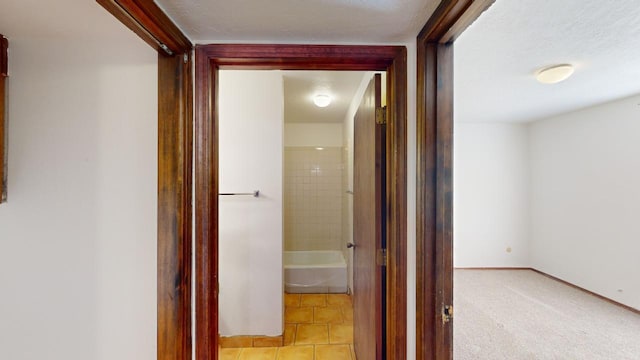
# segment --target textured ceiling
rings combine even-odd
[[[495,4],[458,39],[455,45],[455,121],[525,122],[635,94],[640,93],[640,0],[497,0]],[[193,39],[217,40],[291,42],[382,42],[405,41],[414,36],[438,1],[373,0],[369,1],[297,0],[250,1],[246,0],[158,0]],[[60,0],[53,2],[38,0],[3,0],[0,15],[1,31],[11,40],[30,39],[69,39],[90,38],[104,43],[117,42],[128,31],[94,1],[76,0]],[[534,80],[535,71],[544,66],[568,62],[577,66],[573,78],[556,85],[541,85]],[[79,19],[91,25],[77,32]]]
[[[191,39],[197,43],[216,41],[287,42],[307,42],[311,43],[348,42],[377,43],[405,41],[416,36],[432,12],[439,5],[439,0],[253,0],[156,0],[157,4],[165,10],[187,35]]]
[[[285,123],[342,123],[352,100],[366,72],[336,71],[284,71]],[[332,102],[328,107],[320,108],[314,105],[313,97],[318,94],[326,94],[332,98]]]
[[[455,119],[461,122],[524,122],[542,118],[627,96],[640,92],[640,0],[497,0],[494,5],[455,42]],[[538,68],[561,63],[572,63],[576,68],[574,75],[566,81],[555,85],[544,85],[536,82],[534,76]]]

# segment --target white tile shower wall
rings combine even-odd
[[[284,209],[285,223],[285,247],[286,251],[307,250],[342,250],[342,220],[343,178],[344,165],[341,147],[326,147],[321,150],[311,147],[285,147],[285,205]]]

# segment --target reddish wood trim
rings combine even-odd
[[[159,54],[158,59],[158,222],[157,317],[157,358],[165,360],[191,360],[191,312],[192,216],[192,121],[193,117],[192,104],[192,63],[190,57],[185,64],[182,54],[170,57]]]
[[[549,278],[586,293],[600,299],[610,303],[616,306],[623,308],[636,314],[640,315],[640,310],[630,306],[621,303],[609,298],[586,289],[561,279],[554,276],[541,271],[534,268],[528,268],[531,270],[544,276]]]
[[[217,280],[218,261],[217,206],[218,181],[217,116],[217,82],[216,73],[219,68],[327,70],[387,70],[389,93],[388,149],[388,200],[388,288],[387,299],[389,319],[387,337],[387,359],[406,359],[406,182],[406,101],[407,93],[406,48],[394,46],[245,45],[232,44],[228,45],[202,45],[196,47],[196,136],[195,140],[196,232],[196,318],[197,325],[196,356],[198,360],[217,359],[218,325],[217,311],[218,307]]]
[[[495,0],[443,0],[420,33],[417,40],[417,62],[418,66],[417,81],[417,233],[416,256],[417,265],[416,284],[417,290],[416,307],[417,344],[416,355],[418,359],[452,360],[453,356],[453,327],[451,322],[444,323],[442,313],[444,306],[453,304],[453,203],[452,169],[453,147],[453,41]]]
[[[162,49],[162,44],[174,54],[179,54],[191,51],[193,46],[189,40],[164,12],[151,0],[95,0],[118,19],[126,26],[133,31],[152,47],[163,54],[167,54],[166,49]]]
[[[0,35],[0,75],[4,76],[8,76],[8,39],[1,34]]]
[[[398,54],[398,46],[347,46],[325,45],[283,45],[261,44],[226,44],[224,45],[199,45],[195,47],[202,55],[215,60],[216,66],[225,68],[239,69],[243,68],[258,69],[301,70],[344,70],[385,71]]]
[[[442,274],[436,277],[436,315],[435,338],[436,343],[435,351],[438,359],[453,359],[453,334],[451,322],[443,324],[442,307],[438,305],[453,305],[453,153],[453,45],[447,45],[435,45],[437,56],[437,73],[441,82],[437,89],[436,102],[437,115],[436,132],[436,197],[435,201],[436,213],[436,226],[435,263],[435,274]],[[445,276],[448,271],[449,275]]]
[[[374,174],[374,206],[375,236],[371,262],[375,264],[376,249],[386,248],[386,206],[388,202],[386,181],[387,159],[387,131],[386,124],[376,124],[376,109],[382,108],[382,74],[375,74],[373,79],[374,85],[374,106],[372,110],[372,121],[371,125],[374,129],[374,139],[373,143],[374,151],[373,162]],[[382,307],[386,305],[386,299],[375,295],[373,308],[377,314],[369,316],[371,308],[366,309],[360,314],[367,314],[366,317],[373,317],[375,325],[375,334],[373,340],[375,344],[375,359],[384,359],[386,347],[385,340],[386,335],[383,330],[388,320],[387,311]],[[372,290],[376,293],[386,292],[386,280],[386,269],[381,266],[375,266],[375,285]],[[359,197],[357,192],[354,196],[354,210]],[[356,124],[358,113],[354,121],[354,134],[357,135]],[[354,327],[365,325],[365,323],[354,322]],[[355,145],[358,140],[354,140],[354,160],[356,155]],[[386,164],[376,169],[375,163]],[[354,252],[354,268],[356,267],[355,260],[358,252]],[[354,333],[354,350],[355,352],[356,339]],[[358,315],[354,314],[354,321],[357,320]],[[354,169],[354,188],[356,185]],[[354,277],[359,275],[354,271]],[[353,164],[358,165],[356,159]],[[360,103],[361,108],[364,98]],[[361,242],[355,239],[357,244]],[[354,232],[357,231],[354,225]],[[386,315],[383,317],[383,310]]]
[[[494,0],[443,0],[434,13],[429,19],[421,31],[418,36],[419,41],[424,42],[451,43],[486,10],[496,1]]]
[[[387,163],[386,181],[387,191],[387,261],[387,329],[387,354],[386,359],[406,359],[407,288],[407,187],[407,50],[403,47],[401,52],[394,58],[392,64],[387,67],[387,113],[390,117],[386,127],[387,149],[386,155]]]
[[[433,47],[418,46],[417,51],[418,76],[417,89],[417,158],[416,221],[416,340],[417,349],[416,359],[435,359],[435,334],[433,330],[436,319],[435,290],[435,271],[433,267],[436,238],[435,217],[436,212],[435,205],[436,182],[435,169],[436,137],[435,124],[435,96],[426,97],[426,93],[433,94],[437,91],[435,81],[426,81],[427,77],[431,78],[435,76],[435,54],[425,54],[434,51]]]
[[[7,190],[7,176],[6,172],[7,162],[6,144],[5,140],[8,135],[6,132],[6,111],[7,111],[5,102],[7,97],[6,80],[8,76],[8,41],[4,36],[0,34],[0,203],[6,202]]]
[[[435,43],[430,43],[420,49],[418,55],[425,57],[419,63],[423,70],[420,75],[422,83],[418,84],[418,102],[425,104],[419,108],[417,131],[418,140],[417,175],[417,253],[417,353],[419,359],[450,359],[452,355],[452,323],[444,323],[442,317],[443,306],[453,304],[452,217],[452,147],[453,125],[453,50],[451,45]],[[436,78],[438,82],[427,80]]]
[[[6,175],[7,160],[6,145],[5,141],[8,134],[5,132],[6,120],[5,116],[6,112],[5,102],[6,96],[6,75],[0,75],[0,204],[6,201],[7,190]]]
[[[217,67],[212,63],[211,58],[196,48],[195,97],[196,114],[195,121],[195,207],[194,213],[195,219],[196,307],[196,359],[201,360],[217,359],[218,337],[218,241],[218,203],[217,199],[218,189],[218,164],[217,117],[218,113],[216,105],[218,96],[214,95],[217,85]]]

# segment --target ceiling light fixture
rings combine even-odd
[[[556,65],[542,69],[537,73],[536,78],[539,82],[546,84],[553,84],[558,83],[568,78],[572,75],[574,71],[574,67],[569,64],[563,64],[559,65]]]
[[[313,99],[314,104],[319,107],[323,108],[328,106],[331,102],[332,100],[330,96],[328,95],[322,94],[318,94],[320,95],[316,95]]]

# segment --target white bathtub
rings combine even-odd
[[[289,293],[347,293],[347,267],[342,251],[285,251],[283,256],[285,284],[285,291]]]

